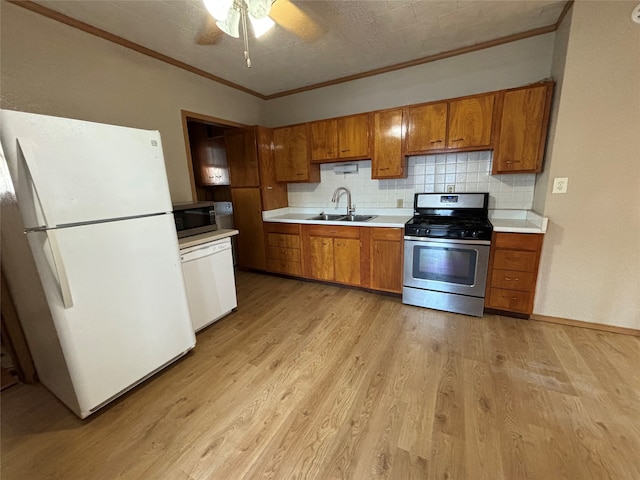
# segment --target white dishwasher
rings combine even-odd
[[[230,238],[225,238],[181,249],[182,267],[193,327],[196,332],[223,317],[237,307],[237,302],[231,244]]]

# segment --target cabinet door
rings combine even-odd
[[[318,161],[336,159],[338,158],[337,119],[331,119],[313,122],[309,124],[310,143],[311,161]]]
[[[402,154],[402,109],[389,111],[377,112],[374,115],[374,142],[372,160],[372,178],[397,178],[405,176],[405,160]]]
[[[406,108],[405,154],[427,152],[433,150],[440,150],[446,148],[447,114],[448,106],[446,102]]]
[[[338,158],[363,157],[369,157],[370,153],[369,148],[369,113],[349,116],[337,119],[338,143]]]
[[[226,156],[230,171],[230,181],[231,187],[256,187],[260,186],[256,132],[252,129],[234,129],[225,131],[224,138],[226,149]]]
[[[229,185],[229,171],[225,148],[225,142],[223,137],[215,137],[203,139],[195,146],[196,158],[196,178],[199,186]]]
[[[334,261],[333,238],[329,237],[317,237],[313,236],[309,238],[309,245],[310,271],[312,278],[329,281],[334,281]]]
[[[259,165],[260,181],[262,196],[263,210],[270,210],[287,207],[288,201],[287,185],[276,181],[275,162],[273,154],[273,133],[272,129],[261,127],[256,127]]]
[[[360,239],[352,239],[334,238],[334,277],[336,282],[354,285],[361,285],[361,280],[360,270],[361,268]]]
[[[449,119],[448,123],[449,129],[448,135],[447,148],[454,149],[472,147],[489,147],[491,144],[491,137],[494,101],[495,95],[489,94],[449,102]]]
[[[262,216],[261,194],[259,188],[232,188],[231,192],[234,209],[234,224],[239,233],[237,237],[237,262],[239,267],[262,270],[266,270],[266,257]]]
[[[550,99],[552,83],[539,86],[504,92],[500,113],[500,122],[497,134],[497,141],[494,153],[493,173],[538,172],[542,171],[542,162],[544,151],[549,114]]]
[[[398,293],[402,293],[403,244],[402,241],[403,230],[398,228],[374,228],[371,237],[371,288],[375,289]]]
[[[279,182],[310,182],[319,181],[319,165],[311,166],[308,150],[306,125],[298,125],[294,126],[273,129],[274,155],[276,179]]]

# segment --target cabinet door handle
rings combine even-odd
[[[463,138],[459,138],[458,139],[454,139],[451,141],[455,142],[462,141],[465,139]]]
[[[390,169],[390,167],[382,167],[384,168],[381,168],[378,170],[385,171]]]
[[[296,176],[302,176],[305,174],[302,172],[296,172]]]
[[[518,297],[512,297],[502,296],[502,298],[509,300],[518,300]]]
[[[430,141],[431,144],[440,143],[444,142],[442,141],[444,140],[436,140],[434,141]]]
[[[522,163],[519,161],[506,161],[505,163],[509,165],[516,163]]]
[[[342,153],[345,153],[350,151],[350,149],[344,149],[346,150],[341,150]]]
[[[506,256],[507,260],[512,261],[521,261],[523,258],[524,257],[514,256]]]

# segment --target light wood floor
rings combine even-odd
[[[242,272],[238,276],[239,310],[199,334],[195,352],[84,422],[78,419],[40,386],[19,385],[2,392],[2,479],[9,480],[66,479],[168,479],[172,480],[237,479],[489,479],[640,479],[640,338],[495,316],[480,319],[402,305],[398,298],[330,286]]]

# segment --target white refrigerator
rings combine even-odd
[[[188,352],[196,343],[191,323],[159,132],[4,110],[0,110],[0,137],[4,156],[13,181],[17,203],[37,270],[51,315],[21,318],[40,381],[80,417],[84,418]],[[11,285],[21,297],[28,297],[32,284]]]

